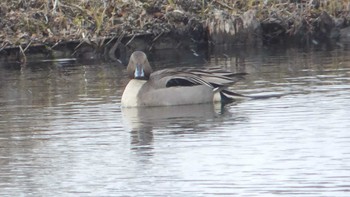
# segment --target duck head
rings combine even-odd
[[[131,79],[138,79],[145,80],[149,79],[150,74],[152,73],[152,69],[148,61],[147,57],[145,53],[141,51],[134,51],[130,57],[130,59],[127,68],[127,72],[128,74]]]

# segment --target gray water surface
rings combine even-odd
[[[232,71],[249,72],[248,78],[234,87],[237,92],[249,95],[287,94],[283,97],[258,100],[243,99],[223,108],[211,105],[203,105],[133,109],[121,109],[120,104],[121,93],[128,81],[123,66],[110,63],[82,63],[78,61],[48,62],[34,62],[22,68],[15,64],[1,63],[0,74],[0,196],[318,196],[350,196],[350,51],[339,49],[328,51],[304,51],[295,49],[281,50],[266,50],[219,52],[215,55],[202,55],[183,58],[180,52],[169,51],[175,58],[167,60],[166,55],[154,55],[151,59],[155,69],[179,66],[189,66],[204,67],[219,66]]]

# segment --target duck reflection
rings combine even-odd
[[[134,148],[143,149],[149,149],[153,143],[154,135],[154,129],[158,132],[171,132],[174,134],[178,134],[192,132],[201,132],[211,128],[206,124],[211,121],[214,122],[224,113],[224,109],[221,105],[205,104],[198,105],[189,105],[179,106],[159,107],[135,108],[122,108],[123,121],[126,128],[131,131],[131,142]]]

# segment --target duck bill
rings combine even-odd
[[[140,79],[145,78],[144,70],[142,64],[136,64],[134,75],[135,80],[136,79]]]

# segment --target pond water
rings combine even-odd
[[[220,66],[228,70],[249,72],[247,79],[234,86],[237,92],[248,95],[287,94],[281,98],[259,99],[243,99],[224,107],[209,105],[202,105],[137,109],[121,109],[120,104],[121,94],[128,80],[125,74],[125,67],[119,64],[69,59],[57,61],[35,61],[22,68],[15,63],[0,63],[0,196],[230,196],[350,196],[350,51],[344,49],[322,50],[278,49],[254,49],[210,52],[172,51],[157,52],[149,56],[155,69],[180,66],[190,66],[203,67]]]

